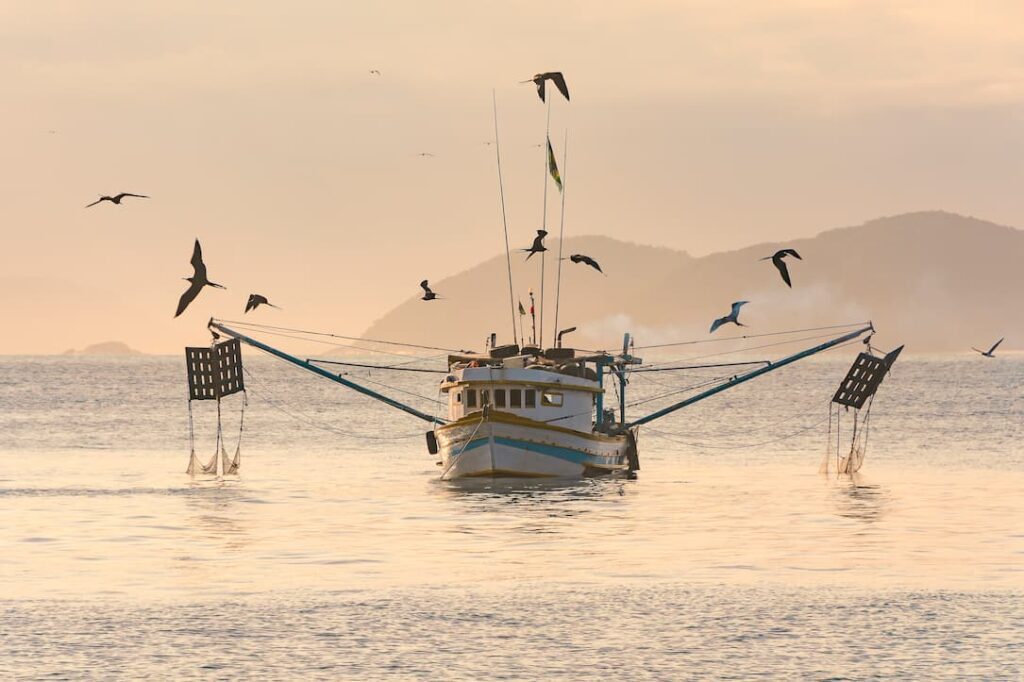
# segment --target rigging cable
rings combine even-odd
[[[346,340],[406,347],[419,349],[444,351],[448,353],[463,353],[466,351],[426,345],[389,341],[359,337],[346,336],[327,332],[320,332],[252,323],[244,321],[216,320],[218,322],[226,324],[243,325],[253,328],[299,333],[311,335],[324,336]]]
[[[517,346],[519,342],[516,337],[516,328],[515,324],[516,314],[514,301],[512,271],[507,220],[502,174],[497,107],[495,90],[492,88],[492,99],[494,119],[495,141],[495,146],[500,198],[503,224],[507,266],[513,337],[514,342]],[[525,346],[525,338],[522,342]]]
[[[421,437],[421,433],[397,436],[377,436],[345,431],[323,424],[300,413],[290,411],[263,393],[261,388],[260,392],[253,392],[256,396],[284,414],[294,419],[305,423],[317,429],[348,437],[355,437],[369,440],[386,441],[407,439],[415,437]],[[262,388],[264,384],[254,376],[249,368],[245,366],[244,370],[250,379],[255,379]]]
[[[725,337],[658,344],[643,346],[636,346],[634,350],[643,350],[688,345],[693,345],[765,337],[808,332],[829,330],[866,325],[870,324],[870,322],[859,322],[844,324],[800,329],[756,334],[751,334],[729,337]]]

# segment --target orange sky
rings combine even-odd
[[[649,1],[609,9],[592,2],[401,2],[9,2],[0,4],[1,129],[0,210],[4,249],[0,250],[0,353],[56,352],[114,338],[150,352],[178,352],[185,343],[203,343],[206,317],[238,318],[249,291],[262,291],[286,310],[258,312],[260,321],[357,334],[384,311],[417,292],[419,279],[439,280],[494,254],[503,247],[493,154],[490,90],[498,92],[512,246],[525,248],[540,221],[542,106],[525,79],[540,70],[564,70],[574,101],[556,100],[551,124],[556,148],[569,128],[567,232],[597,234],[705,253],[772,239],[794,238],[888,214],[938,208],[1024,226],[1024,101],[1024,6],[1014,2]],[[195,236],[203,241],[211,277],[230,289],[206,292],[179,320],[172,319]],[[83,209],[98,193],[150,193],[152,200]]]

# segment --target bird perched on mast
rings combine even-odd
[[[732,322],[738,326],[746,326],[738,321],[738,317],[741,307],[749,302],[747,301],[733,302],[730,314],[726,316],[716,319],[711,325],[709,333],[713,333],[718,328],[724,324]]]
[[[543,102],[546,101],[545,88],[545,82],[550,79],[568,102],[570,98],[566,82],[561,72],[547,72],[536,74],[533,78],[520,83],[525,83],[532,82],[536,84],[538,95]]]
[[[255,309],[261,305],[266,305],[280,310],[280,307],[273,304],[263,295],[254,293],[249,295],[247,303],[245,307],[244,313],[247,313]]]
[[[762,258],[759,260],[771,260],[773,264],[779,271],[784,282],[790,287],[792,287],[790,276],[784,258],[788,256],[792,256],[802,261],[802,257],[793,249],[787,248],[778,251],[771,256]]]
[[[203,287],[208,286],[224,289],[227,287],[208,280],[207,275],[207,269],[202,258],[202,252],[199,240],[196,238],[191,263],[195,273],[190,277],[184,279],[190,282],[191,286],[182,294],[174,317],[178,317],[199,294]]]
[[[994,352],[998,346],[1002,343],[1004,339],[1002,338],[994,344],[988,351],[983,351],[977,348],[972,347],[972,351],[973,350],[979,353],[983,356],[990,358],[994,358]]]
[[[583,263],[595,269],[600,273],[605,274],[597,261],[590,257],[582,254],[573,254],[567,258],[574,263]],[[566,261],[566,258],[561,259]]]
[[[442,298],[437,296],[435,292],[429,287],[428,280],[424,279],[420,284],[420,287],[424,290],[424,294],[421,298],[421,300],[428,301]]]
[[[520,250],[529,253],[525,260],[528,260],[536,253],[541,253],[547,250],[546,246],[543,243],[544,238],[547,236],[548,232],[542,229],[539,229],[533,243],[529,249],[524,249]]]
[[[146,195],[142,195],[124,192],[112,196],[103,195],[97,200],[85,206],[86,208],[94,206],[104,201],[108,201],[119,206],[125,197],[150,198]]]

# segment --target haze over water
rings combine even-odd
[[[864,470],[855,478],[818,475],[827,435],[826,404],[853,354],[844,352],[780,371],[640,430],[640,477],[569,482],[443,482],[422,441],[423,425],[324,381],[248,354],[250,399],[245,418],[241,475],[222,481],[184,475],[188,446],[183,361],[179,358],[0,358],[0,677],[137,675],[235,677],[259,674],[330,678],[482,676],[527,678],[620,675],[635,678],[779,677],[826,678],[979,676],[1016,680],[1024,668],[1024,450],[1021,441],[1023,357],[904,356],[879,391]],[[196,405],[197,450],[204,459],[212,452],[212,405]],[[422,374],[398,379],[375,372],[370,376],[431,398],[435,378]],[[654,381],[635,374],[636,398],[694,380],[660,373]],[[224,401],[229,450],[235,446],[239,400]]]

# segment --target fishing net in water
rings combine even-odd
[[[186,472],[193,476],[200,473],[221,475],[238,473],[240,467],[242,434],[244,430],[244,413],[248,402],[244,384],[240,345],[239,340],[235,339],[208,347],[186,348],[186,356],[189,391],[189,430],[190,458]],[[193,410],[193,401],[216,400],[217,412],[216,441],[212,458],[205,464],[196,456]],[[230,457],[226,448],[222,420],[222,398],[241,392],[242,397],[239,433],[234,455]]]
[[[870,422],[870,413],[873,396],[867,402],[864,408],[851,410],[843,406],[833,403],[829,403],[829,430],[827,450],[819,468],[819,473],[853,474],[859,471],[863,463],[867,448]],[[852,431],[849,448],[844,454],[842,442],[842,421],[843,411],[852,411]],[[833,423],[835,427],[835,435],[833,440]]]
[[[881,357],[872,354],[871,349],[859,354],[829,404],[829,427],[826,453],[819,468],[820,473],[853,474],[861,469],[867,449],[871,409],[876,392],[902,350],[902,346]],[[843,446],[843,415],[852,413],[852,424],[848,451]],[[835,435],[833,440],[833,427]]]

